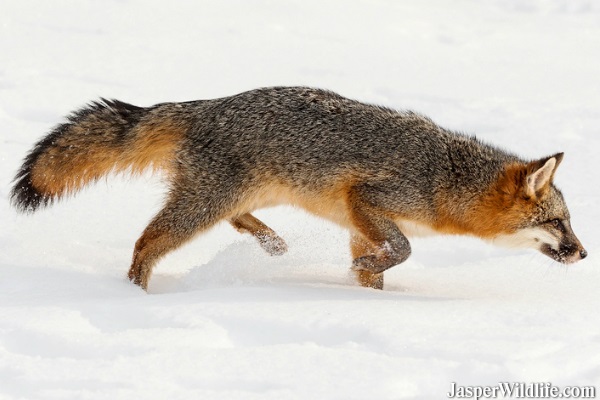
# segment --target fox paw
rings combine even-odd
[[[280,237],[276,235],[270,235],[268,236],[263,236],[258,238],[260,246],[268,253],[273,256],[277,256],[282,255],[288,251],[288,247],[285,241]]]
[[[354,259],[352,265],[352,270],[357,271],[368,271],[375,274],[379,274],[393,266],[390,262],[385,262],[388,260],[383,260],[373,255],[368,255]]]
[[[384,284],[383,273],[375,274],[369,271],[365,270],[354,270],[353,272],[357,281],[361,286],[376,289],[382,290]]]

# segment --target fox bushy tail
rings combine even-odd
[[[56,127],[45,137],[37,143],[26,157],[14,180],[14,186],[11,193],[11,202],[19,210],[25,212],[33,212],[39,208],[48,205],[66,195],[74,193],[86,185],[111,172],[129,171],[133,173],[138,173],[149,167],[158,168],[169,168],[174,152],[180,141],[182,131],[168,113],[164,113],[159,116],[154,112],[160,107],[142,108],[115,100],[102,100],[87,106],[73,113],[67,118],[67,122]]]

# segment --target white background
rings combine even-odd
[[[0,399],[442,399],[452,383],[495,385],[498,381],[551,382],[557,385],[600,385],[600,298],[598,153],[600,149],[600,6],[594,1],[354,1],[350,2],[294,1],[2,1],[0,9]],[[34,216],[18,215],[8,202],[10,182],[29,148],[70,111],[100,96],[147,106],[160,102],[213,98],[271,85],[306,85],[332,89],[346,96],[399,109],[410,108],[428,115],[441,125],[472,134],[531,159],[564,150],[566,156],[555,178],[570,207],[573,227],[590,254],[585,261],[566,268],[533,251],[501,250],[471,238],[444,237],[413,240],[413,257],[388,272],[384,292],[355,287],[348,275],[350,259],[346,232],[292,208],[277,208],[256,213],[287,240],[291,251],[278,259],[267,256],[252,239],[223,224],[166,258],[157,267],[147,295],[125,279],[135,241],[161,203],[164,188],[158,175],[135,179],[111,177]]]

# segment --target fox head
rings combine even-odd
[[[570,215],[562,194],[553,184],[553,178],[557,168],[563,159],[562,153],[527,163],[513,163],[506,166],[500,177],[482,203],[488,217],[487,226],[493,230],[491,238],[494,243],[514,247],[527,247],[536,249],[558,262],[567,264],[576,262],[586,257],[587,253],[571,228]]]

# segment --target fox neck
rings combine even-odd
[[[486,239],[490,239],[502,234],[513,233],[527,216],[533,214],[531,209],[536,203],[520,198],[521,184],[523,177],[523,163],[516,161],[504,165],[498,170],[496,176],[486,183],[477,176],[470,182],[463,186],[457,185],[446,192],[436,193],[436,217],[432,224],[434,229],[441,233],[471,235]]]

